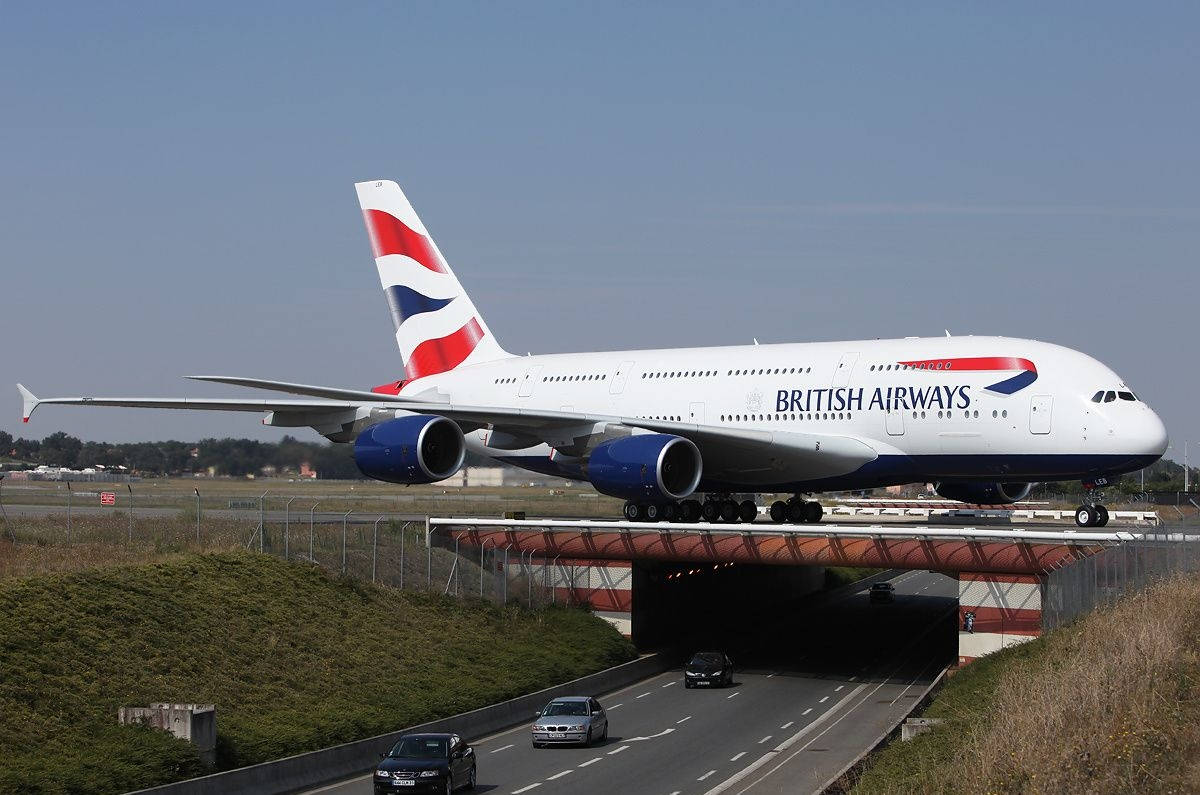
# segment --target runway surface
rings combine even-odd
[[[479,792],[520,793],[715,793],[719,792],[790,793],[815,791],[882,733],[890,721],[902,713],[956,652],[952,614],[957,598],[956,580],[928,572],[908,572],[895,576],[896,602],[872,605],[861,587],[793,604],[787,613],[767,615],[734,631],[721,631],[723,644],[738,668],[733,688],[685,690],[679,669],[598,697],[611,715],[608,741],[589,748],[532,748],[527,724],[473,742],[478,757]],[[365,775],[310,791],[342,795],[372,792],[372,777]]]

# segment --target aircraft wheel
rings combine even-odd
[[[672,522],[676,522],[681,520],[679,507],[677,503],[668,503],[661,506],[661,513],[662,521]]]
[[[788,522],[796,524],[804,522],[804,509],[806,504],[803,500],[795,499],[787,502],[787,518]]]
[[[744,500],[738,506],[738,517],[742,522],[749,523],[754,522],[758,514],[757,504],[752,500]]]
[[[1099,527],[1103,527],[1107,525],[1109,520],[1109,513],[1106,507],[1102,505],[1096,505],[1095,509],[1097,513],[1097,518],[1095,526]]]
[[[700,519],[702,510],[699,501],[692,499],[682,501],[680,505],[683,522],[694,523]]]
[[[736,523],[739,512],[739,505],[732,500],[722,500],[720,503],[720,520],[724,523]]]
[[[716,500],[707,500],[701,506],[701,516],[705,522],[716,523],[721,519],[721,503]]]
[[[634,522],[642,520],[643,513],[641,505],[631,501],[624,503],[623,511],[623,515],[626,520]]]
[[[776,523],[782,523],[787,520],[788,506],[782,501],[774,501],[770,507],[769,514],[772,521]]]
[[[648,503],[643,506],[643,512],[644,520],[648,522],[658,522],[662,517],[662,511],[659,505],[652,503]]]
[[[1084,527],[1093,526],[1099,514],[1092,508],[1088,506],[1080,506],[1075,513],[1075,519],[1077,526]]]
[[[809,501],[804,504],[804,521],[807,523],[816,523],[820,522],[823,516],[823,508],[819,502],[813,501]]]

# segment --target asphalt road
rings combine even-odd
[[[552,793],[645,793],[649,794],[741,792],[766,793],[815,791],[875,740],[955,655],[953,619],[945,620],[957,602],[957,582],[930,572],[907,572],[894,578],[898,596],[893,604],[870,605],[861,588],[799,603],[745,623],[742,634],[722,633],[738,671],[732,688],[684,690],[681,671],[668,672],[599,698],[611,715],[608,741],[590,748],[531,748],[528,724],[475,741],[480,792],[545,795]],[[365,775],[309,792],[348,795],[372,792],[372,777]]]

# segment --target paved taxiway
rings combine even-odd
[[[894,603],[870,605],[862,588],[798,603],[802,609],[722,638],[738,669],[735,686],[723,690],[684,689],[680,670],[668,672],[600,697],[610,714],[610,736],[605,743],[588,748],[532,749],[527,724],[473,742],[478,757],[479,791],[508,794],[613,793],[807,792],[816,790],[882,733],[954,656],[952,612],[958,595],[956,580],[928,572],[904,572],[893,579],[898,594]],[[372,779],[366,775],[310,791],[346,795],[372,792]]]

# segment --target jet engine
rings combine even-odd
[[[696,489],[700,481],[702,469],[701,455],[695,444],[686,438],[667,434],[641,434],[602,443],[592,450],[583,467],[584,474],[600,493],[631,500],[672,501],[687,497]]]
[[[444,417],[418,414],[392,419],[372,426],[361,432],[355,440],[354,451],[355,463],[363,474],[373,479],[400,484],[425,484],[445,479],[459,470],[465,458],[466,447],[462,431],[456,423]]]
[[[934,489],[938,495],[948,499],[977,504],[989,505],[1010,504],[1025,499],[1029,494],[1034,484],[1018,482],[1013,483],[970,481],[969,482],[937,483]]]

